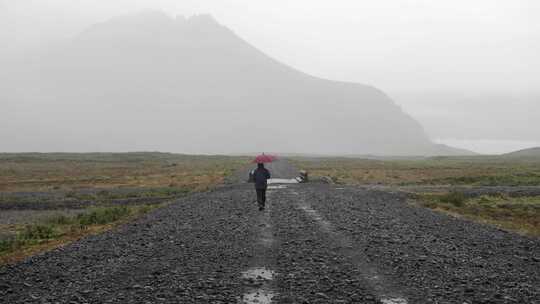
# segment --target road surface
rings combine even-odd
[[[62,248],[30,258],[21,263],[0,268],[0,303],[398,303],[540,303],[540,240],[502,231],[495,228],[450,217],[423,208],[407,205],[405,194],[386,190],[319,184],[271,184],[268,194],[268,208],[263,212],[258,212],[254,191],[251,184],[235,183],[209,192],[192,195],[109,232],[89,237]],[[284,160],[269,166],[275,178],[291,178],[296,170]]]

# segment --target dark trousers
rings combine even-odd
[[[259,207],[263,207],[265,206],[266,198],[266,189],[256,189],[257,196],[257,200]]]

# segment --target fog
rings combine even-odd
[[[457,0],[453,1],[315,1],[311,0],[256,2],[244,0],[229,1],[115,0],[92,1],[52,0],[48,1],[0,0],[0,59],[11,61],[14,56],[48,50],[76,37],[93,25],[117,16],[136,13],[148,8],[161,10],[171,17],[207,13],[244,40],[272,58],[295,69],[320,78],[365,84],[379,89],[422,125],[426,136],[436,141],[473,149],[485,153],[496,153],[540,142],[540,92],[538,88],[540,76],[540,6],[536,1]],[[61,114],[65,106],[50,101],[45,114],[31,103],[22,104],[7,93],[0,102],[3,109],[0,151],[64,151],[153,149],[195,153],[248,152],[249,146],[219,149],[215,146],[164,145],[162,140],[155,140],[161,129],[150,132],[152,139],[135,145],[131,139],[122,144],[108,142],[99,134],[87,132],[85,138],[52,135],[63,133],[65,127],[54,122],[70,120]],[[352,154],[375,153],[392,154],[383,148],[363,149],[359,146],[326,149],[311,140],[295,145],[280,143],[277,139],[270,145],[254,145],[253,150],[262,149],[286,150],[290,152],[310,152]],[[310,109],[297,106],[304,116],[321,116],[310,111],[327,111],[327,106]],[[350,94],[362,98],[372,93],[363,91]],[[422,134],[412,142],[423,145]],[[403,147],[403,154],[414,153],[407,147]],[[241,140],[249,140],[253,134],[246,134]],[[353,128],[349,123],[336,129]],[[305,97],[304,93],[294,92],[295,96]],[[167,132],[167,136],[174,136],[175,132]],[[491,143],[480,147],[481,142]],[[351,134],[341,134],[345,139]],[[220,137],[219,131],[212,136]]]

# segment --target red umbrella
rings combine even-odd
[[[272,162],[277,159],[277,157],[272,155],[267,155],[263,153],[263,154],[257,156],[253,161],[255,163],[268,163]]]

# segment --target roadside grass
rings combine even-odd
[[[0,240],[0,264],[5,264],[20,260],[31,253],[36,253],[44,249],[50,249],[91,234],[104,231],[148,212],[163,205],[125,206],[99,207],[90,208],[84,212],[73,216],[68,216],[61,214],[44,219],[39,222],[25,225],[19,229],[13,237]]]
[[[179,187],[158,187],[154,188],[142,188],[122,189],[118,192],[119,188],[102,190],[94,189],[71,190],[67,192],[62,192],[56,191],[54,195],[44,195],[40,194],[36,195],[28,196],[10,193],[0,193],[0,204],[5,203],[10,203],[14,204],[21,203],[38,203],[45,204],[48,202],[54,202],[60,200],[87,202],[89,201],[105,205],[113,203],[116,200],[143,199],[167,199],[181,197],[196,190]]]
[[[540,236],[540,196],[526,197],[510,197],[503,195],[485,195],[473,198],[466,198],[463,194],[455,192],[441,194],[418,194],[417,200],[421,206],[458,216],[462,216],[469,219],[495,225],[501,228],[515,231],[522,234],[534,236]]]
[[[428,180],[424,182],[425,184],[436,185],[442,184],[455,185],[489,186],[536,186],[540,185],[540,173],[534,172],[520,172],[516,173],[514,173],[487,175],[453,177],[444,177],[446,178]]]
[[[71,191],[66,193],[65,197],[85,201],[83,200],[92,201],[105,202],[113,200],[139,198],[160,198],[175,197],[187,194],[193,190],[188,188],[174,187],[157,187],[155,188],[144,189],[139,191],[125,191],[119,192],[108,190],[103,190],[93,193],[83,193],[75,191]]]
[[[442,188],[454,186],[480,187],[485,186],[540,186],[540,157],[514,158],[491,156],[473,156],[471,157],[452,157],[367,159],[357,158],[306,158],[299,157],[293,158],[293,162],[300,168],[308,171],[312,179],[327,177],[337,184],[363,185],[410,186],[438,186]],[[477,198],[469,198],[459,192],[447,193],[425,193],[415,194],[419,205],[439,211],[477,221],[486,223],[527,235],[540,236],[540,197],[507,197],[503,195],[482,196]]]
[[[102,232],[161,206],[172,199],[194,192],[205,191],[224,183],[225,179],[249,162],[251,158],[214,155],[191,155],[151,152],[137,152],[133,153],[0,153],[0,204],[44,204],[44,214],[51,211],[46,208],[49,203],[86,204],[91,200],[93,207],[80,214],[60,215],[44,219],[37,216],[26,225],[18,224],[1,225],[0,234],[7,236],[0,238],[0,264],[10,263],[40,252],[52,249],[91,234]],[[116,200],[141,199],[133,204],[118,206]]]
[[[224,179],[249,161],[249,158],[243,157],[192,155],[150,152],[139,153],[0,153],[0,191],[7,192],[52,191],[75,191],[79,189],[98,188],[109,189],[126,188],[153,188],[157,189],[172,188],[187,189],[191,191],[202,191],[223,183]]]
[[[336,183],[357,185],[362,184],[374,185],[372,184],[401,186],[414,185],[445,185],[490,186],[540,186],[540,158],[525,158],[521,159],[490,156],[475,156],[471,157],[442,157],[395,159],[390,158],[382,160],[376,159],[348,158],[305,158],[299,157],[293,158],[293,162],[300,168],[308,171],[311,177],[317,178],[328,177]]]

